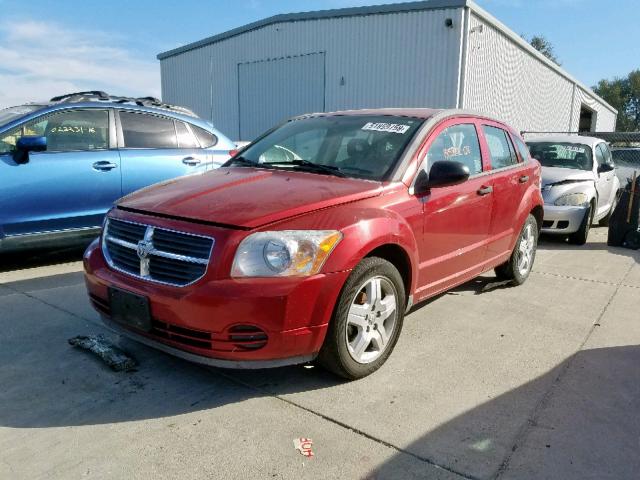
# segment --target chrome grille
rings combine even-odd
[[[193,283],[205,274],[214,242],[212,238],[175,231],[147,225],[109,218],[104,227],[102,248],[107,261],[112,268],[146,280],[178,286],[183,286]]]

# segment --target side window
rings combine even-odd
[[[477,174],[482,172],[482,160],[478,137],[474,124],[461,124],[449,127],[442,131],[436,138],[431,145],[426,156],[428,171],[435,162],[448,160],[461,162],[469,168],[471,175]]]
[[[176,130],[172,119],[165,118],[143,113],[120,111],[120,119],[122,127],[124,143],[125,148],[177,148]]]
[[[108,112],[104,110],[72,110],[42,117],[27,123],[5,134],[0,139],[0,153],[8,153],[14,149],[18,138],[22,136],[45,136],[47,140],[47,152],[84,151],[108,149]]]
[[[599,166],[605,163],[606,163],[605,158],[606,158],[602,148],[602,144],[597,144],[595,150],[595,159],[597,163],[597,166]]]
[[[612,157],[611,152],[607,144],[606,143],[602,143],[598,146],[602,148],[602,152],[604,156],[604,161],[609,164],[613,165],[614,163]]]
[[[514,136],[515,142],[523,162],[525,162],[529,161],[530,157],[530,153],[528,148],[524,142],[518,137],[516,136],[515,138]]]
[[[506,167],[517,163],[517,158],[515,158],[515,153],[506,132],[500,128],[484,125],[482,127],[490,153],[490,157],[492,169],[497,169]]]
[[[218,141],[216,136],[210,132],[197,126],[191,125],[191,127],[196,136],[199,141],[201,148],[208,148],[216,145]]]
[[[199,148],[199,143],[188,128],[184,122],[179,121],[175,121],[177,135],[178,145],[179,148],[187,148],[191,149],[195,148]]]

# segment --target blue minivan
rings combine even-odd
[[[52,98],[50,102],[24,105],[0,110],[0,252],[61,245],[96,236],[106,212],[115,200],[128,193],[164,180],[217,168],[229,158],[229,152],[235,148],[234,143],[188,109],[165,104],[151,97],[139,98],[114,97],[101,92],[81,92]]]

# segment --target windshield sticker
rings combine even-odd
[[[363,126],[361,130],[371,131],[386,132],[404,134],[410,129],[409,125],[398,124],[388,123],[377,123],[369,122]]]
[[[569,146],[564,146],[564,149],[571,152],[578,153],[585,153],[586,151],[587,150],[583,147],[582,147],[575,145],[567,145]]]

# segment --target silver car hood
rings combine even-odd
[[[595,181],[595,177],[592,171],[579,170],[570,168],[552,167],[542,167],[542,183],[543,187],[549,185],[561,183],[570,183],[588,181]]]

